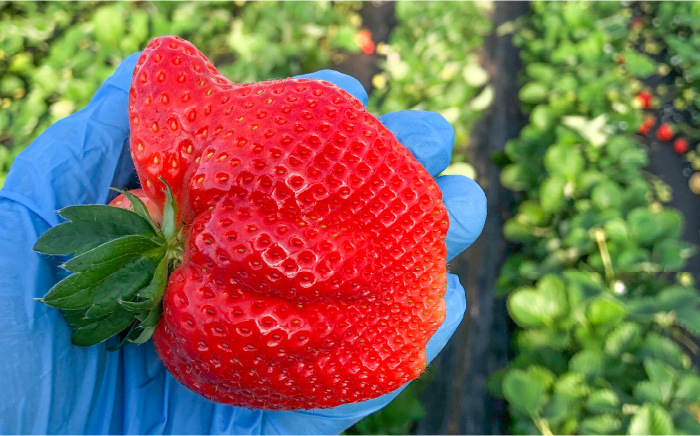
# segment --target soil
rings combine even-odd
[[[472,247],[452,261],[452,271],[458,274],[467,294],[468,309],[463,322],[445,349],[428,369],[440,375],[434,379],[422,398],[428,414],[418,425],[417,434],[503,434],[506,429],[507,409],[504,401],[493,397],[486,387],[486,379],[496,371],[507,366],[509,359],[509,325],[504,298],[495,296],[494,290],[501,266],[510,251],[502,232],[504,223],[511,214],[514,202],[513,194],[501,186],[499,179],[500,171],[491,158],[496,154],[502,153],[508,140],[517,137],[524,121],[517,106],[521,65],[518,48],[513,45],[510,35],[497,36],[495,28],[528,12],[528,2],[494,2],[492,34],[486,40],[482,55],[482,64],[489,72],[494,89],[494,101],[482,120],[474,128],[469,149],[474,150],[470,160],[475,167],[488,201],[488,215],[483,233]]]

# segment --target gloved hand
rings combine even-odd
[[[131,79],[138,53],[126,59],[96,93],[88,107],[50,127],[15,160],[0,195],[0,385],[0,433],[141,434],[154,433],[220,434],[289,433],[339,433],[363,417],[387,405],[400,391],[368,401],[325,410],[290,412],[266,412],[216,404],[189,391],[168,374],[155,353],[152,343],[129,345],[116,352],[107,352],[105,343],[88,348],[71,345],[71,331],[58,311],[32,300],[42,296],[65,275],[55,260],[32,251],[33,244],[42,233],[59,222],[58,209],[75,204],[107,203],[111,193],[109,187],[133,186],[137,182],[128,150],[129,127],[127,105]],[[454,135],[453,129],[441,116],[429,112],[403,111],[384,115],[380,119],[432,174],[436,175],[449,164]],[[450,225],[446,240],[449,260],[467,247],[478,237],[484,223],[486,201],[482,190],[471,180],[457,175],[437,178],[450,216]],[[466,307],[464,291],[455,275],[450,274],[446,296],[447,314],[444,323],[427,345],[428,360],[432,360],[444,346],[461,321]],[[366,104],[367,94],[355,79],[333,71],[322,71],[301,77],[322,79],[335,83]]]

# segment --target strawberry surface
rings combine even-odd
[[[174,36],[152,39],[136,65],[130,94],[131,152],[145,195],[161,208],[165,201],[163,178],[172,189],[185,239],[182,264],[171,273],[163,301],[163,315],[153,335],[156,351],[169,371],[184,385],[207,398],[232,405],[268,409],[303,409],[331,407],[381,396],[418,377],[426,365],[425,346],[445,317],[447,214],[435,181],[402,144],[356,99],[332,83],[309,79],[290,79],[238,85],[223,77],[192,44]]]

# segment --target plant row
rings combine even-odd
[[[508,313],[518,326],[514,339],[515,357],[508,368],[490,379],[491,390],[507,399],[514,434],[699,434],[700,430],[696,415],[700,410],[700,378],[690,356],[698,351],[691,337],[700,334],[700,297],[690,275],[681,271],[695,249],[680,239],[684,220],[678,212],[662,205],[669,196],[668,188],[643,170],[649,158],[636,133],[643,120],[643,113],[634,101],[644,79],[657,70],[655,61],[629,44],[632,11],[616,2],[535,2],[515,37],[525,66],[519,103],[530,119],[518,138],[506,144],[501,184],[518,193],[517,213],[504,226],[505,237],[517,244],[518,252],[508,258],[500,274],[499,291],[507,294]]]

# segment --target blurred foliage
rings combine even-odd
[[[380,44],[376,51],[383,56],[379,64],[382,71],[373,78],[374,91],[370,97],[369,109],[378,114],[408,109],[428,110],[441,113],[456,129],[455,145],[459,146],[467,145],[472,126],[491,102],[493,92],[488,83],[488,74],[479,64],[479,52],[485,35],[489,32],[491,24],[484,11],[490,3],[472,2],[396,2],[397,26],[392,33],[388,45]],[[464,147],[457,147],[460,152]]]
[[[700,297],[689,274],[680,272],[695,249],[679,239],[684,221],[678,212],[661,204],[669,195],[667,187],[646,177],[647,154],[634,135],[643,115],[632,105],[640,80],[656,70],[654,59],[628,48],[630,10],[615,2],[535,2],[515,38],[526,68],[519,100],[530,119],[518,138],[507,144],[501,178],[503,185],[522,194],[516,215],[503,228],[507,238],[521,245],[519,252],[508,258],[501,272],[498,291],[508,293],[508,312],[520,328],[515,336],[516,356],[507,370],[494,375],[489,386],[508,401],[514,434],[699,434],[700,428],[696,416],[700,409],[700,379],[687,351],[698,352],[690,336],[700,335]]]
[[[191,41],[215,63],[225,75],[235,81],[244,82],[286,77],[327,67],[333,55],[342,51],[359,51],[354,39],[362,20],[357,16],[358,2],[138,2],[16,2],[0,1],[0,127],[0,186],[15,155],[51,124],[85,106],[99,86],[125,57],[143,48],[152,37],[173,33]]]
[[[356,36],[362,25],[358,2],[57,2],[37,3],[0,1],[0,181],[0,187],[14,157],[48,126],[85,106],[99,86],[126,56],[143,48],[152,37],[173,33],[191,41],[208,56],[224,75],[237,82],[247,82],[292,76],[325,68],[342,59],[343,53],[358,51]],[[469,130],[490,102],[492,91],[488,84],[488,74],[479,66],[478,52],[490,25],[482,5],[466,2],[402,2],[397,4],[397,25],[388,44],[379,45],[381,73],[374,79],[375,92],[370,96],[370,110],[380,113],[406,109],[419,109],[440,112],[456,127],[456,144],[466,145]],[[349,430],[350,434],[407,434],[425,413],[417,395],[430,381],[424,376],[409,386],[387,407],[361,421]]]

